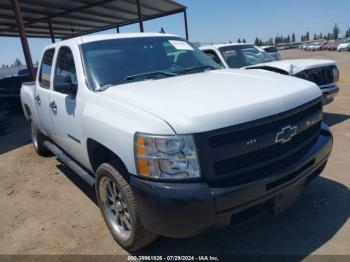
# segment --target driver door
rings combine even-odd
[[[52,117],[53,129],[53,140],[66,152],[77,160],[79,160],[81,153],[81,142],[82,136],[80,112],[81,112],[81,104],[77,97],[78,83],[75,63],[73,53],[70,47],[66,46],[62,46],[59,50],[56,60],[53,83],[53,90],[50,99],[50,109]],[[76,87],[76,91],[75,94],[65,94],[60,86],[73,83]]]

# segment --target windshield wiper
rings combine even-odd
[[[150,72],[139,74],[138,74],[127,76],[122,79],[121,79],[112,80],[108,82],[102,84],[98,90],[99,91],[103,91],[114,85],[127,82],[128,81],[130,81],[142,78],[153,78],[159,76],[176,76],[179,74],[175,73],[166,71],[153,71],[155,72]]]
[[[195,71],[206,70],[211,70],[218,69],[214,67],[209,65],[202,65],[204,66],[193,67],[178,71],[177,73],[186,73]]]
[[[166,71],[153,71],[155,72],[150,72],[138,74],[127,76],[123,79],[127,81],[139,78],[149,78],[149,77],[153,78],[161,75],[166,76],[176,76],[179,74],[175,73]]]

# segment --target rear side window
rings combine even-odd
[[[43,56],[40,69],[39,78],[39,85],[43,88],[50,89],[51,74],[53,58],[54,57],[55,49],[50,49],[46,50]]]
[[[76,69],[72,52],[70,48],[68,47],[61,47],[58,53],[55,72],[54,83],[54,90],[57,91],[55,88],[56,85],[60,85],[70,83],[77,83],[77,80]]]

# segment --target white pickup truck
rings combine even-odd
[[[31,125],[33,145],[37,153],[44,155],[50,151],[88,183],[95,187],[98,203],[105,221],[115,240],[127,250],[137,250],[151,242],[159,235],[179,238],[193,236],[209,228],[227,226],[269,211],[280,212],[294,201],[302,188],[323,170],[331,151],[333,139],[328,127],[322,123],[322,102],[320,90],[314,83],[296,78],[261,70],[244,70],[222,69],[206,55],[187,41],[174,35],[144,33],[130,34],[84,36],[62,41],[45,48],[35,83],[23,83],[21,99],[25,115]]]
[[[283,60],[275,61],[263,50],[251,44],[229,43],[231,44],[224,44],[205,46],[200,47],[200,49],[213,59],[218,64],[225,68],[259,69],[271,71],[278,73],[298,77],[313,82],[319,86],[323,94],[323,104],[328,104],[332,102],[339,91],[339,87],[335,84],[339,81],[339,72],[335,61],[330,60],[306,59]]]

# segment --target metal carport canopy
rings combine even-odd
[[[119,27],[135,23],[139,23],[140,31],[143,32],[143,21],[183,12],[184,16],[186,37],[188,39],[186,7],[172,0],[0,0],[0,36],[16,37],[20,36],[28,70],[33,77],[34,73],[27,38],[28,37],[51,38],[54,43],[55,38],[67,38],[91,33],[114,28],[119,32]]]

